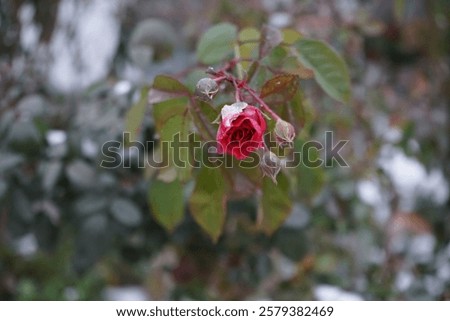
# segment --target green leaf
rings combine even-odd
[[[169,231],[173,231],[176,226],[180,223],[183,218],[184,209],[183,190],[181,182],[178,179],[168,183],[158,180],[152,181],[149,191],[149,201],[152,211],[152,213],[156,220]]]
[[[199,68],[195,68],[190,72],[188,73],[183,82],[190,91],[193,92],[195,91],[196,85],[199,80],[206,77],[205,69],[206,68],[203,67]]]
[[[174,166],[177,172],[177,177],[183,182],[187,181],[190,177],[192,169],[190,162],[190,148],[188,133],[189,135],[190,121],[189,114],[181,116],[178,115],[169,119],[161,132],[161,140],[170,144],[168,156],[169,156],[169,161],[171,166]],[[176,137],[172,133],[175,132]]]
[[[125,116],[125,132],[129,133],[128,140],[124,142],[125,146],[129,146],[131,142],[136,141],[140,131],[142,125],[147,104],[148,87],[142,87],[139,100],[128,110]]]
[[[270,96],[270,101],[273,102],[275,101],[280,103],[288,101],[295,95],[299,88],[299,80],[298,76],[290,74],[283,74],[274,77],[266,82],[262,88],[260,96],[263,98]]]
[[[259,30],[255,28],[245,28],[241,30],[240,31],[238,37],[239,42],[259,42],[261,36]]]
[[[190,176],[192,168],[188,162],[190,155],[189,147],[181,147],[189,142],[188,134],[191,127],[191,119],[190,115],[187,111],[188,101],[187,97],[181,97],[154,104],[153,108],[153,112],[156,125],[156,129],[160,136],[160,144],[162,152],[162,158],[165,163],[176,169],[178,178],[182,181],[186,181]]]
[[[298,90],[291,101],[288,103],[287,108],[290,109],[286,111],[287,118],[291,124],[292,124],[297,128],[302,129],[306,126],[312,125],[312,119],[313,117],[312,112],[312,108],[310,107],[308,102],[304,96],[304,93],[300,90]]]
[[[155,78],[148,95],[148,100],[150,104],[159,103],[167,100],[176,98],[182,96],[189,96],[190,92],[189,89],[176,79],[169,76],[163,75],[159,75],[155,77]]]
[[[189,94],[189,89],[176,79],[172,77],[164,75],[159,75],[157,76],[156,76],[153,83],[152,88],[163,91],[167,92],[182,93]]]
[[[273,69],[278,69],[282,67],[282,65],[283,61],[287,58],[288,54],[287,49],[281,45],[278,45],[270,50],[270,52],[263,58],[261,62],[265,65]]]
[[[283,35],[280,30],[276,28],[269,25],[266,25],[262,27],[260,43],[259,52],[259,58],[265,57],[264,56],[268,53],[275,47],[282,43],[283,39]]]
[[[286,28],[281,31],[283,36],[283,43],[290,45],[294,44],[297,41],[303,37],[301,33],[294,29]]]
[[[338,101],[347,102],[350,100],[351,93],[350,84],[350,79],[346,64],[342,58],[330,47],[326,44],[320,41],[308,39],[301,39],[294,44],[294,45],[298,52],[300,61],[308,68],[313,70],[317,81],[327,94]]]
[[[160,133],[166,122],[172,117],[178,115],[180,116],[185,114],[187,110],[188,106],[188,99],[185,97],[180,97],[161,102],[153,105],[153,115],[155,122],[156,126],[156,130]]]
[[[289,56],[282,62],[281,71],[286,73],[298,75],[301,79],[310,79],[314,78],[314,74],[313,70],[307,68],[301,64],[298,58],[294,56]]]
[[[292,207],[292,203],[289,197],[289,182],[286,176],[282,173],[280,173],[277,178],[278,183],[276,186],[269,178],[265,177],[263,181],[262,192],[262,198],[260,206],[260,215],[261,219],[259,223],[259,228],[268,234],[272,234],[276,230],[282,225],[284,221],[291,212]]]
[[[198,101],[198,107],[204,117],[206,118],[209,123],[213,123],[216,119],[217,120],[219,114],[219,110],[218,109],[216,110],[212,105],[207,102],[202,101]]]
[[[211,168],[203,167],[198,175],[195,188],[189,202],[189,206],[191,214],[196,222],[200,225],[213,240],[216,242],[222,231],[225,220],[226,210],[226,185],[221,170],[218,168]]]
[[[253,194],[253,188],[258,188],[261,186],[263,178],[262,175],[261,170],[258,166],[254,166],[254,162],[246,162],[244,161],[239,164],[241,165],[236,167],[236,173],[233,177],[233,182],[234,192],[239,191],[240,195],[247,195],[248,193]]]
[[[205,32],[201,38],[198,44],[197,49],[197,56],[200,62],[207,64],[211,64],[218,63],[226,57],[233,52],[233,47],[237,37],[237,29],[234,25],[227,23],[221,23],[212,27]]]
[[[262,63],[267,66],[271,68],[271,70],[275,70],[280,73],[294,74],[299,76],[300,78],[305,79],[313,78],[314,75],[312,70],[305,67],[299,60],[297,55],[293,56],[290,48],[283,45],[278,45],[271,50],[267,56],[263,58]]]
[[[239,44],[239,56],[243,61],[240,62],[244,70],[248,70],[252,62],[246,60],[257,58],[258,54],[259,47],[260,33],[256,28],[245,28],[240,31],[238,36]]]
[[[254,61],[249,67],[247,73],[246,80],[249,84],[251,82],[253,78],[259,67],[259,61]]]
[[[257,62],[254,62],[251,66],[248,73],[250,80],[251,78],[250,84],[252,87],[257,88],[261,88],[266,81],[270,72],[265,65],[261,65]]]
[[[199,100],[195,100],[192,105],[193,111],[191,108],[191,117],[195,125],[198,129],[201,137],[206,140],[215,140],[215,131],[214,127],[217,125],[212,125],[213,122],[217,120],[219,113],[220,108],[215,109],[212,105],[206,102]]]
[[[323,166],[321,166],[320,159],[321,159],[319,150],[316,148],[310,148],[304,151],[304,145],[309,141],[301,138],[297,138],[294,143],[294,148],[296,152],[299,152],[302,158],[298,167],[296,168],[298,185],[297,187],[298,195],[303,199],[310,200],[318,194],[323,188],[325,181],[325,174]]]

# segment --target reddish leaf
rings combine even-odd
[[[397,212],[390,219],[387,228],[388,233],[389,237],[393,237],[397,234],[403,233],[426,234],[431,232],[431,228],[430,223],[417,213]]]
[[[297,75],[287,74],[283,74],[274,77],[266,82],[263,87],[261,91],[261,98],[265,98],[271,96],[269,101],[275,101],[280,103],[288,101],[292,99],[296,93],[299,87],[299,78]]]

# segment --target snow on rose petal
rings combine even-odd
[[[231,105],[226,105],[222,108],[221,115],[222,117],[217,134],[218,152],[230,154],[241,160],[249,156],[251,152],[264,146],[263,136],[266,129],[266,122],[260,110],[255,107],[243,102],[238,102]]]

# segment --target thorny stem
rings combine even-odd
[[[236,91],[235,92],[235,98],[236,102],[240,102],[241,101],[240,97],[241,97],[240,89],[238,84],[236,80],[237,79],[233,79],[233,86],[234,86]]]
[[[246,84],[243,87],[244,89],[248,91],[250,95],[254,98],[269,115],[276,121],[280,119],[280,116],[279,116],[265,103],[255,91]]]
[[[240,101],[242,96],[241,93],[241,89],[245,90],[259,103],[261,108],[271,116],[275,121],[281,118],[262,100],[257,92],[252,88],[248,84],[245,79],[243,80],[239,80],[233,75],[227,71],[231,69],[236,65],[237,61],[235,60],[231,60],[222,68],[216,71],[211,68],[206,72],[210,74],[215,77],[213,79],[219,84],[223,81],[228,81],[234,86],[235,90],[235,97],[236,101]]]

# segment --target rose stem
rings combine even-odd
[[[250,95],[254,98],[269,115],[276,121],[280,119],[280,116],[279,116],[263,101],[255,91],[246,84],[245,85],[244,83],[243,88],[248,91]]]
[[[239,102],[241,101],[240,96],[241,96],[240,91],[239,85],[237,83],[236,79],[233,78],[232,81],[233,79],[233,85],[235,88],[235,99],[238,103]]]
[[[261,108],[265,110],[275,121],[281,118],[262,100],[255,90],[250,87],[245,80],[240,81],[238,82],[236,78],[231,74],[226,71],[233,67],[237,63],[234,59],[222,68],[217,71],[209,71],[208,73],[212,74],[216,78],[212,78],[218,83],[224,80],[228,81],[233,84],[236,91],[235,96],[236,101],[240,101],[241,93],[241,89],[246,90],[261,106]]]

